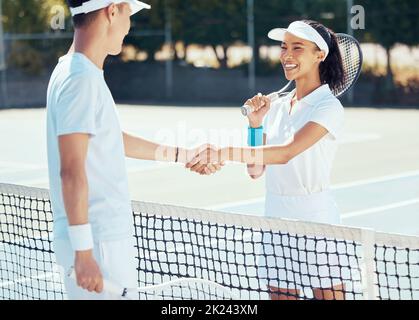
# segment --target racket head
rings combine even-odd
[[[349,91],[353,88],[360,76],[362,69],[363,59],[363,55],[362,50],[360,44],[353,36],[347,34],[341,33],[336,34],[340,51],[341,53],[345,77],[343,84],[337,88],[332,90],[334,95],[338,98],[342,97]]]
[[[107,279],[103,279],[104,283],[104,291],[112,294],[120,300],[204,300],[238,300],[236,295],[232,291],[231,289],[209,280],[197,278],[180,278],[165,283],[136,288],[126,288]],[[67,273],[67,277],[76,282],[76,276],[74,268],[73,266]]]
[[[336,34],[338,43],[342,58],[342,62],[344,71],[344,81],[342,85],[332,90],[333,94],[338,98],[341,98],[348,92],[353,88],[360,76],[362,69],[363,59],[363,55],[361,47],[359,42],[354,37],[347,34],[341,33]],[[286,86],[276,93],[281,96],[287,95],[289,93],[295,88],[295,81],[290,81]]]
[[[178,281],[155,286],[139,288],[135,293],[135,290],[128,290],[127,296],[131,299],[136,297],[142,300],[236,300],[234,296],[228,288],[224,288],[218,284],[207,281],[197,281],[193,279],[181,279]]]

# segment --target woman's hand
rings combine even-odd
[[[252,113],[248,115],[249,123],[250,127],[254,128],[258,128],[262,125],[264,118],[269,110],[270,110],[271,102],[269,98],[259,93],[258,95],[248,100],[247,100],[245,104],[253,108],[253,113]]]
[[[264,175],[265,169],[267,167],[260,165],[248,165],[247,168],[248,173],[251,178],[255,180],[259,178]]]
[[[185,167],[193,172],[195,172],[201,175],[211,175],[216,173],[221,170],[225,163],[224,161],[220,161],[219,156],[219,148],[209,144],[205,144],[197,148],[192,149],[188,151],[189,159]]]

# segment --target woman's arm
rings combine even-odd
[[[280,146],[266,146],[258,148],[236,148],[232,147],[220,150],[219,152],[222,157],[227,157],[227,161],[233,161],[245,163],[252,165],[276,165],[285,164],[314,145],[327,135],[328,133],[327,129],[318,124],[313,122],[308,122],[300,131],[295,134],[293,141],[286,145]]]
[[[270,109],[270,100],[266,97],[259,94],[251,99],[247,100],[246,104],[253,107],[254,112],[248,115],[249,125],[250,128],[257,128],[261,127],[264,119]],[[248,164],[247,169],[249,176],[253,179],[257,179],[261,177],[264,173],[266,168],[264,165]],[[263,138],[263,145],[266,145],[266,136],[264,133]]]
[[[198,163],[203,164],[216,161],[230,161],[244,163],[251,165],[263,166],[266,165],[278,165],[285,164],[314,145],[327,135],[328,133],[327,129],[318,124],[313,122],[308,122],[300,131],[296,133],[293,140],[289,144],[278,146],[248,147],[230,147],[217,150],[219,151],[207,150],[202,152],[190,162],[188,163],[187,167],[190,167]]]
[[[263,176],[264,172],[265,174],[266,166],[264,165],[249,164],[247,165],[247,169],[249,176],[253,179],[258,179]],[[264,138],[263,145],[266,145],[266,134],[264,134]]]

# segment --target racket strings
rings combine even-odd
[[[356,40],[348,36],[344,35],[339,35],[338,38],[339,46],[341,53],[344,71],[344,80],[341,86],[338,87],[333,90],[334,95],[338,97],[341,96],[349,90],[354,84],[358,78],[361,70],[362,64],[362,54],[359,45]]]

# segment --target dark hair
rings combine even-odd
[[[77,28],[81,28],[87,26],[96,19],[97,13],[99,11],[93,11],[95,12],[90,12],[86,14],[80,14],[76,15],[72,18],[74,27]],[[75,8],[80,6],[85,2],[90,1],[88,0],[66,0],[69,7],[71,8]]]
[[[310,20],[304,20],[302,21],[314,28],[323,38],[329,46],[329,53],[325,61],[320,64],[320,79],[323,84],[329,84],[332,91],[338,88],[343,85],[345,76],[342,58],[338,43],[337,35],[331,30],[325,27],[325,26],[318,22]]]

